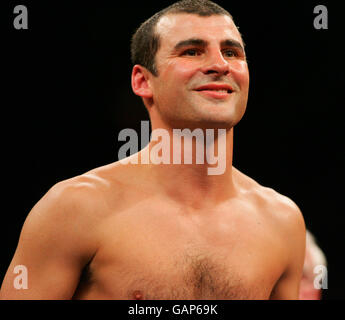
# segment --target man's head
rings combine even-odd
[[[149,111],[153,126],[155,121],[162,121],[172,127],[206,127],[220,126],[232,128],[242,117],[247,104],[249,81],[249,76],[242,38],[229,13],[215,3],[205,0],[183,0],[159,12],[142,24],[133,36],[131,50],[134,66],[132,76],[132,86],[135,93],[143,98],[145,104]]]

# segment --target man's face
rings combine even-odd
[[[239,122],[245,111],[248,97],[249,75],[242,39],[236,27],[231,18],[225,15],[213,15],[205,18],[194,14],[170,14],[161,18],[156,27],[156,32],[160,35],[161,43],[155,61],[159,76],[150,78],[154,104],[162,119],[173,127],[221,127],[230,128]]]

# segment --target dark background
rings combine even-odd
[[[147,113],[139,98],[132,93],[130,85],[131,67],[129,49],[131,35],[139,24],[173,1],[112,2],[99,1],[86,4],[81,1],[15,1],[1,3],[1,28],[6,34],[1,40],[2,61],[1,80],[2,184],[0,282],[4,276],[16,247],[22,224],[33,205],[57,182],[82,173],[96,167],[116,161],[120,143],[117,138],[121,129],[133,128],[140,132],[140,121],[149,119]],[[245,40],[251,78],[249,101],[245,116],[235,129],[234,166],[264,185],[271,187],[294,200],[303,212],[308,229],[315,235],[328,260],[328,290],[324,290],[324,299],[345,299],[344,228],[344,165],[345,161],[344,136],[344,37],[345,23],[339,1],[310,1],[269,3],[262,1],[215,1],[231,13]],[[29,30],[14,30],[13,25],[13,7],[22,3],[28,7]],[[317,30],[313,28],[314,6],[324,4],[328,7],[329,30]]]

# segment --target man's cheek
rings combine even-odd
[[[245,61],[235,61],[231,66],[231,73],[232,75],[238,82],[249,85],[249,72],[247,64]]]
[[[175,63],[174,66],[173,70],[171,70],[170,76],[174,76],[175,80],[175,81],[179,81],[179,85],[180,84],[184,83],[187,79],[190,79],[197,70],[197,68],[194,62],[186,60],[185,61],[181,60],[179,63]]]

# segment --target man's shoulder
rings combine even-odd
[[[241,172],[237,171],[238,178],[242,189],[251,199],[255,207],[257,207],[260,211],[278,224],[288,228],[291,227],[298,227],[302,229],[304,228],[304,220],[301,211],[296,203],[289,197],[280,193],[272,188],[263,185]]]
[[[58,182],[50,188],[46,194],[43,198],[47,201],[63,203],[67,204],[72,201],[80,202],[91,201],[99,196],[102,188],[102,184],[104,187],[107,181],[103,181],[97,176],[89,173],[86,173],[64,180]]]
[[[114,170],[109,165],[102,167],[96,168],[76,176],[60,181],[53,185],[37,203],[34,208],[37,207],[47,209],[43,211],[58,211],[60,215],[65,214],[79,216],[91,211],[93,214],[104,213],[105,211],[107,194],[111,194],[113,199],[116,199],[119,193],[120,187],[116,188],[116,181],[110,174],[114,174]]]
[[[84,213],[91,211],[95,214],[105,215],[109,212],[114,213],[119,205],[124,206],[129,201],[134,201],[136,189],[144,183],[138,182],[144,180],[144,176],[139,166],[131,165],[123,165],[119,161],[92,169],[86,172],[68,179],[60,181],[53,185],[38,203],[44,203],[59,208],[67,208],[67,211],[72,212],[76,214],[80,212]]]

